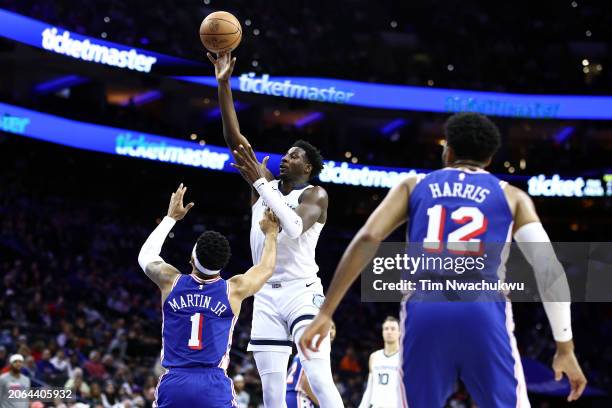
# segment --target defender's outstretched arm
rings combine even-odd
[[[263,251],[260,262],[252,267],[245,274],[236,275],[229,279],[230,291],[230,300],[232,308],[235,314],[238,314],[240,309],[240,303],[246,298],[253,295],[260,290],[263,286],[271,277],[275,269],[276,261],[277,240],[279,228],[279,222],[275,215],[268,209],[265,213],[264,217],[260,222],[260,226],[265,234],[265,239]]]
[[[138,256],[138,263],[145,273],[162,291],[162,299],[165,299],[176,277],[180,274],[178,270],[163,260],[160,255],[163,244],[167,236],[177,221],[181,220],[194,205],[193,201],[183,208],[183,198],[187,188],[181,183],[176,191],[172,193],[167,215],[146,240],[141,249]]]

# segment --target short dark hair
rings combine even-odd
[[[304,150],[307,158],[312,167],[310,178],[311,179],[319,175],[323,168],[323,158],[319,150],[307,141],[299,140],[294,143],[292,147],[298,147]]]
[[[386,317],[383,323],[383,324],[387,322],[395,322],[399,325],[400,323],[398,319],[395,317],[390,315]]]
[[[231,256],[231,251],[229,243],[225,236],[215,231],[206,231],[199,236],[196,245],[196,255],[197,259],[204,268],[211,270],[219,270],[224,268],[227,264]]]
[[[455,114],[448,119],[444,126],[444,131],[447,143],[454,151],[457,159],[465,159],[479,161],[485,161],[491,158],[496,152],[500,146],[501,142],[500,132],[497,126],[487,117],[481,114],[472,112],[464,112]]]

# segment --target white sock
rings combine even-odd
[[[255,351],[253,354],[262,383],[262,387],[264,403],[265,408],[286,408],[285,394],[286,392],[286,378],[288,362],[290,356],[290,352],[266,351]]]

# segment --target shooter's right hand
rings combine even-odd
[[[207,52],[207,56],[215,68],[215,72],[216,78],[218,82],[225,82],[229,81],[233,71],[235,65],[236,59],[231,57],[231,52],[219,53],[217,54],[217,58],[215,59],[210,52]]]

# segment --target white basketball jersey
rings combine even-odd
[[[323,223],[315,222],[312,227],[303,233],[296,239],[292,239],[282,231],[278,236],[276,267],[270,281],[283,281],[316,277],[319,268],[315,260],[315,251],[318,239],[324,225]],[[254,266],[259,263],[263,251],[265,236],[261,230],[259,223],[268,207],[260,196],[252,208],[252,219],[250,235],[250,242]],[[289,194],[283,195],[278,188],[279,180],[270,181],[273,191],[278,194],[293,211],[298,207],[301,194],[307,189],[315,186],[309,185],[301,189],[292,190]]]
[[[370,403],[373,408],[395,408],[399,406],[398,400],[399,374],[399,363],[400,365],[399,351],[390,356],[386,356],[383,349],[373,352],[371,367],[373,386]]]

